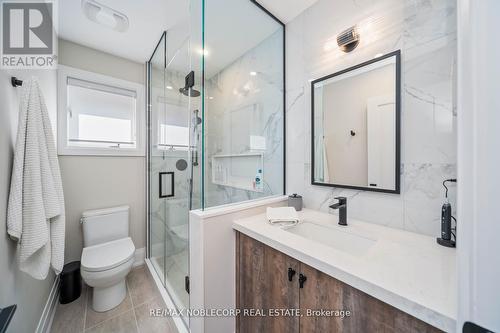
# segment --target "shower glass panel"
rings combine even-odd
[[[198,144],[201,136],[200,97],[199,86],[188,84],[193,76],[196,80],[195,68],[191,64],[191,33],[190,16],[186,14],[178,23],[170,27],[162,36],[148,64],[148,102],[149,106],[148,119],[148,145],[149,223],[149,259],[173,302],[178,309],[189,308],[189,296],[187,288],[189,273],[189,237],[188,222],[190,209],[198,209],[200,205],[199,174],[200,166]],[[186,12],[190,10],[188,1],[186,1]],[[183,318],[187,326],[189,318]]]
[[[284,25],[275,19],[255,2],[250,0],[185,0],[185,14],[163,34],[148,64],[148,244],[148,258],[176,307],[180,309],[189,308],[188,282],[189,278],[189,211],[284,193]],[[185,324],[189,327],[189,318],[183,318]]]
[[[148,209],[149,217],[149,257],[156,272],[163,284],[165,284],[165,271],[164,273],[166,245],[165,241],[166,227],[165,200],[160,198],[160,188],[159,184],[160,174],[163,170],[163,156],[154,144],[155,140],[152,134],[158,131],[152,126],[161,114],[165,114],[166,105],[155,102],[160,98],[165,97],[165,67],[166,59],[165,55],[166,45],[166,35],[164,32],[148,64],[148,102],[149,106],[148,119],[149,128],[148,139],[148,161],[149,205]]]
[[[204,87],[204,178],[203,207],[205,208],[276,195],[284,195],[284,25],[269,14],[253,1],[247,0],[206,0],[205,11],[204,55],[205,61],[204,72],[205,76]]]

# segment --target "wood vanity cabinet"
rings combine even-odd
[[[237,308],[248,313],[244,315],[240,314],[236,319],[237,333],[281,333],[316,332],[320,333],[339,332],[351,333],[379,332],[428,333],[441,332],[440,330],[371,296],[278,251],[237,231],[236,236],[236,286]],[[306,316],[308,310],[350,310],[350,316],[342,318],[331,316]],[[290,316],[269,316],[270,309],[300,309],[301,316],[295,316],[291,313],[286,313]],[[255,312],[253,317],[249,314],[252,308]]]
[[[300,266],[298,261],[242,234],[237,232],[237,260],[236,264],[237,274],[236,288],[237,300],[237,307],[243,311],[248,310],[263,310],[267,314],[269,309],[299,309],[299,288],[294,288]],[[280,316],[275,317],[255,315],[249,314],[237,316],[237,331],[241,333],[252,332],[266,333],[271,332],[299,332],[299,318],[294,316],[290,317]],[[288,280],[288,269],[293,282]]]

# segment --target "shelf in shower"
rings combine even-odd
[[[263,163],[264,153],[244,153],[242,154],[234,154],[216,155],[212,156],[212,183],[218,185],[224,186],[255,192],[263,192],[264,188],[264,167]],[[260,169],[260,184],[256,184],[255,180]]]

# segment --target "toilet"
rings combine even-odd
[[[93,294],[92,309],[98,312],[108,311],[119,305],[124,299],[126,295],[126,285],[125,278],[130,271],[134,261],[135,247],[129,235],[129,206],[124,206],[86,211],[82,215],[81,221],[83,230],[84,246],[81,259],[81,275],[86,284],[93,288]]]

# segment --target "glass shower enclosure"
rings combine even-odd
[[[189,278],[189,258],[188,254],[189,238],[188,225],[189,211],[200,207],[198,180],[201,161],[199,155],[198,145],[201,135],[200,98],[199,87],[195,86],[196,75],[191,65],[190,53],[193,46],[190,30],[189,2],[186,1],[186,15],[182,20],[163,33],[147,65],[148,87],[147,151],[148,211],[148,257],[155,271],[176,307],[180,309],[189,308],[188,286]],[[186,324],[189,318],[183,318]]]
[[[189,308],[189,211],[199,209],[205,210],[212,207],[265,197],[285,194],[285,176],[284,169],[285,153],[284,70],[284,25],[253,0],[182,0],[185,5],[184,15],[163,33],[147,65],[148,126],[147,133],[147,164],[148,204],[147,258],[177,309]],[[183,318],[185,326],[189,327],[189,318]]]

